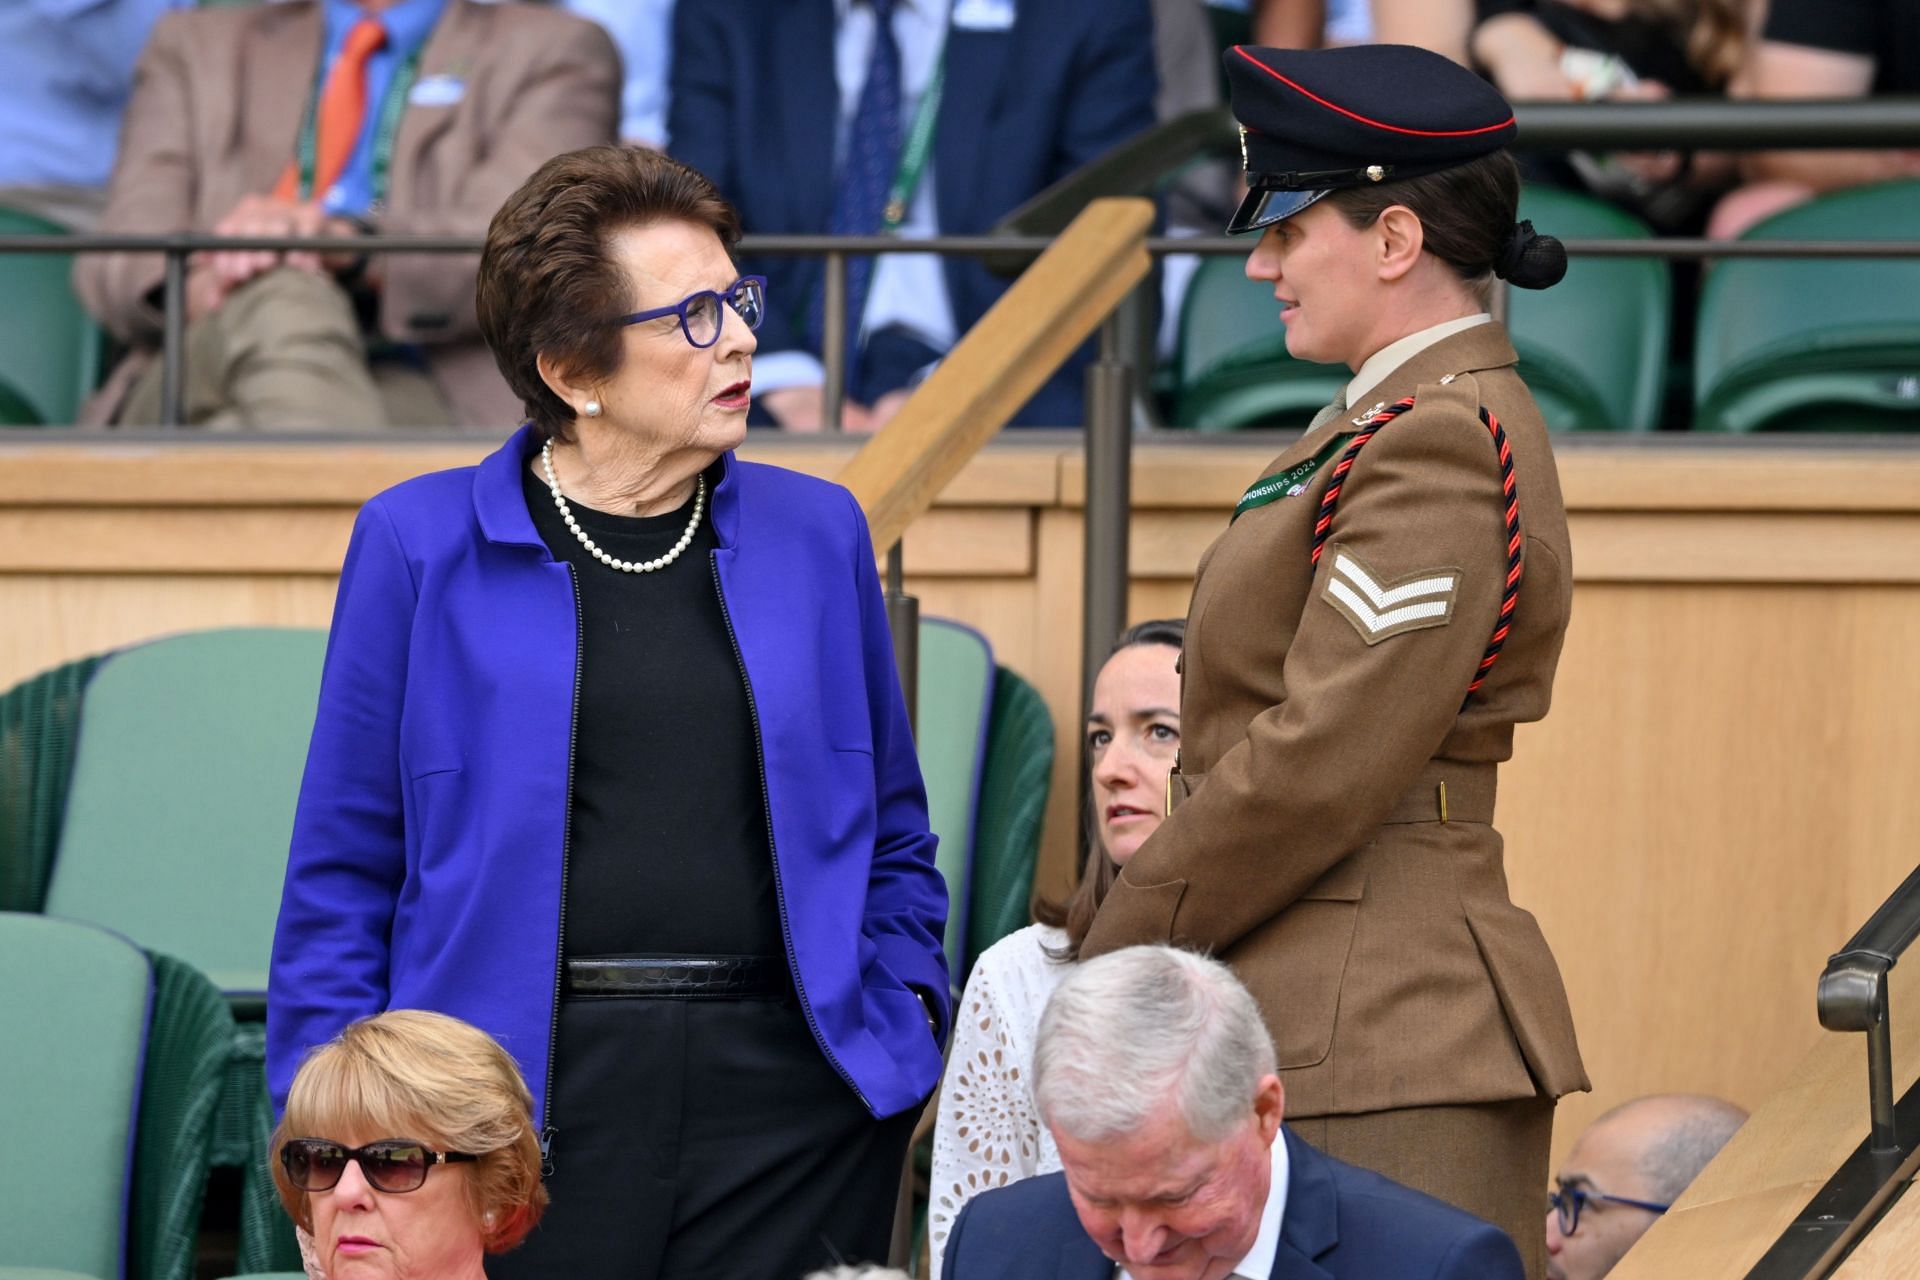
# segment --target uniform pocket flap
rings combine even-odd
[[[1367,872],[1351,857],[1337,863],[1300,895],[1302,900],[1316,900],[1356,902],[1363,899],[1367,882]]]

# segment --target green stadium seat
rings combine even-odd
[[[0,911],[40,912],[65,810],[77,729],[85,688],[101,659],[90,655],[29,678],[0,694]]]
[[[0,1058],[0,1265],[74,1272],[101,1280],[128,1276],[133,1149],[152,985],[149,962],[136,946],[102,928],[12,912],[0,916],[0,1024],[8,1046]]]
[[[1658,428],[1667,367],[1672,307],[1671,272],[1661,259],[1572,257],[1565,280],[1546,291],[1509,289],[1509,329],[1520,358],[1519,369],[1551,430],[1646,431]],[[1547,187],[1524,188],[1518,216],[1533,221],[1539,231],[1564,239],[1638,240],[1652,236],[1646,225],[1613,205],[1584,194]]]
[[[134,1274],[142,1280],[193,1280],[205,1191],[237,1029],[231,1010],[212,982],[192,966],[164,954],[148,953],[154,976],[154,997],[141,1091],[132,1221]],[[263,1073],[254,1090],[265,1095]]]
[[[925,618],[920,621],[916,745],[926,786],[931,828],[940,840],[935,861],[946,882],[950,906],[944,941],[950,973],[958,983],[967,945],[966,904],[970,901],[975,845],[976,820],[994,690],[995,665],[989,643],[979,631],[948,620]]]
[[[7,300],[0,312],[0,426],[32,426],[71,423],[99,377],[102,342],[100,331],[82,309],[70,285],[73,256],[61,254],[0,254],[0,292]],[[30,213],[0,205],[0,235],[64,234],[66,228]]]
[[[1920,259],[1728,259],[1713,265],[1703,290],[1696,346],[1696,429],[1733,432],[1776,431],[1860,432],[1920,429]],[[1901,181],[1846,189],[1785,211],[1749,229],[1743,240],[1909,239],[1920,220],[1920,181]]]
[[[47,890],[45,911],[111,928],[200,968],[227,996],[256,1002],[263,996],[297,794],[317,700],[326,633],[318,630],[233,629],[206,631],[159,640],[116,653],[102,662],[86,688],[63,827]]]
[[[1287,351],[1272,285],[1246,279],[1242,255],[1205,257],[1194,274],[1181,306],[1170,423],[1204,432],[1263,427],[1305,427],[1315,412],[1340,392],[1352,374],[1343,366],[1314,364],[1294,359]]]
[[[1658,259],[1574,259],[1565,281],[1547,293],[1510,290],[1510,328],[1525,376],[1549,426],[1557,430],[1646,430],[1656,427],[1664,381],[1671,306],[1671,275]],[[1288,354],[1271,284],[1245,279],[1243,257],[1209,257],[1196,272],[1182,306],[1171,418],[1175,425],[1204,431],[1306,426],[1313,414],[1343,389],[1351,374],[1345,367],[1298,361]],[[1644,224],[1603,202],[1581,194],[1531,187],[1523,192],[1520,212],[1544,231],[1565,238],[1643,239],[1650,235]]]
[[[997,668],[977,817],[964,968],[954,971],[960,985],[980,954],[998,940],[1029,923],[1032,886],[1055,756],[1054,725],[1044,699],[1032,685],[1003,665]]]

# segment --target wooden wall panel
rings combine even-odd
[[[1920,450],[1680,449],[1641,445],[1560,451],[1575,551],[1575,613],[1549,719],[1520,731],[1499,804],[1514,898],[1537,914],[1567,978],[1596,1092],[1563,1104],[1555,1158],[1597,1110],[1644,1091],[1695,1088],[1757,1105],[1821,1037],[1813,1016],[1813,981],[1823,963],[1912,864],[1920,828]],[[234,624],[324,625],[351,515],[363,498],[409,475],[481,457],[481,444],[303,446],[201,441],[174,447],[0,442],[0,687],[76,655],[186,628]],[[1078,658],[1083,579],[1080,453],[1058,437],[1025,436],[994,445],[969,464],[906,539],[907,579],[927,614],[955,617],[985,631],[1003,662],[1039,686],[1055,715],[1057,759],[1039,884],[1055,894],[1072,884],[1081,686]],[[1135,467],[1130,619],[1184,615],[1194,564],[1279,441],[1246,439],[1142,443]],[[858,442],[753,440],[749,455],[832,476]]]

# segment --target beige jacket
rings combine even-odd
[[[526,5],[451,0],[423,50],[418,82],[446,76],[464,86],[456,102],[407,106],[395,139],[387,206],[375,219],[381,232],[482,237],[499,205],[545,160],[560,152],[616,139],[620,84],[619,56],[602,28],[562,12]],[[290,157],[322,47],[322,5],[303,1],[170,12],[157,23],[137,66],[118,157],[99,230],[104,234],[210,230],[243,196],[271,192]],[[476,256],[393,255],[381,265],[385,280],[378,328],[392,340],[425,346],[432,372],[463,426],[508,429],[522,414],[478,334],[474,300]],[[82,416],[104,422],[161,343],[161,256],[91,254],[77,259],[74,284],[86,308],[133,351]]]
[[[1088,957],[1140,942],[1205,947],[1232,965],[1260,1001],[1276,1040],[1291,1115],[1310,1116],[1559,1095],[1588,1087],[1557,966],[1532,917],[1509,902],[1499,834],[1491,827],[1495,763],[1510,757],[1513,725],[1544,716],[1571,604],[1570,556],[1564,508],[1549,440],[1504,330],[1490,323],[1449,337],[1417,354],[1367,397],[1387,404],[1413,393],[1417,403],[1368,442],[1347,476],[1319,565],[1310,562],[1311,531],[1336,462],[1325,464],[1298,494],[1243,513],[1205,554],[1192,599],[1183,664],[1181,771],[1172,790],[1186,798],[1131,860],[1097,916],[1083,953]],[[1508,561],[1496,447],[1476,411],[1485,404],[1511,440],[1524,539],[1523,576],[1509,639],[1480,693],[1461,703],[1493,632]],[[1354,423],[1344,415],[1307,434],[1267,469],[1276,476],[1316,457]],[[1447,784],[1447,821],[1440,821],[1440,783]]]

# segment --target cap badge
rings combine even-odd
[[[1379,182],[1385,177],[1385,169],[1381,166],[1376,164],[1367,166],[1364,172],[1366,177],[1373,182]]]

